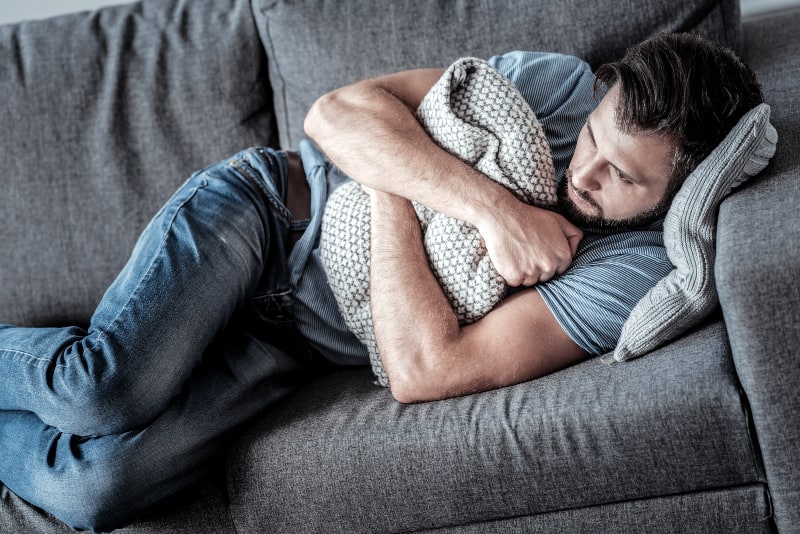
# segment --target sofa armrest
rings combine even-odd
[[[797,163],[797,146],[793,147],[782,137],[774,162],[754,184],[728,198],[721,207],[719,216],[716,273],[718,290],[735,366],[750,406],[774,507],[776,525],[784,532],[781,526],[800,525],[800,372],[800,228],[797,224],[797,204],[800,199],[800,167]]]
[[[797,55],[798,37],[794,30],[800,22],[800,7],[750,18],[744,24],[744,61],[753,67],[762,85],[766,102],[772,107],[771,120],[779,135],[776,153],[769,167],[749,185],[730,197],[722,204],[719,215],[716,272],[720,300],[731,345],[733,360],[751,410],[774,510],[774,520],[779,532],[796,532],[800,521],[800,365],[800,231],[797,224],[800,193],[800,101],[795,82],[800,74],[800,59]]]

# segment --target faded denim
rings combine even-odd
[[[204,464],[224,443],[229,431],[292,390],[304,362],[287,352],[295,341],[287,298],[289,232],[295,225],[286,206],[286,154],[262,148],[247,150],[193,175],[162,208],[143,232],[126,266],[102,298],[87,329],[75,327],[38,329],[0,325],[0,480],[20,496],[76,528],[103,529],[122,524],[147,507],[199,479],[205,472]],[[246,321],[230,321],[252,305],[259,306],[257,329],[245,328]]]

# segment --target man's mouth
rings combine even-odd
[[[577,190],[568,178],[567,184],[568,194],[573,203],[585,210],[597,213],[602,213],[601,209],[591,197],[589,197],[588,193]]]

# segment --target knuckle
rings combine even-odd
[[[542,275],[551,275],[556,270],[558,262],[554,260],[548,260],[541,263],[540,270]]]

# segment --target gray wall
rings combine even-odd
[[[0,24],[29,19],[35,19],[84,10],[92,10],[104,6],[115,4],[129,3],[133,0],[0,0]]]
[[[741,0],[742,12],[743,16],[781,9],[787,7],[800,5],[800,0]]]

